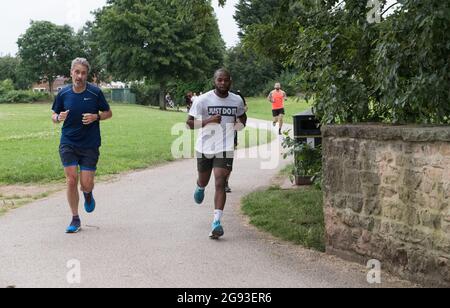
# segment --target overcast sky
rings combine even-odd
[[[93,18],[90,12],[99,8],[106,4],[106,0],[41,0],[37,1],[23,0],[5,1],[0,12],[0,57],[8,54],[15,55],[17,51],[17,40],[20,35],[24,33],[29,26],[31,20],[47,20],[60,25],[64,24],[68,24],[77,30],[83,26],[87,20],[92,20]],[[238,28],[233,18],[234,12],[234,6],[238,0],[228,0],[228,5],[224,8],[217,8],[217,0],[214,0],[215,8],[219,21],[219,25],[224,39],[228,47],[234,46],[238,41]]]

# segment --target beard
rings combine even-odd
[[[228,87],[220,88],[222,87],[216,87],[216,91],[220,94],[223,95],[227,95],[229,92],[230,91],[230,87],[226,88]]]

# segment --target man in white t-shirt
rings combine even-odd
[[[209,237],[213,239],[218,239],[224,235],[224,231],[221,222],[226,201],[226,195],[225,188],[227,179],[231,173],[233,168],[235,141],[235,131],[241,130],[245,127],[247,120],[244,103],[241,97],[230,92],[232,81],[230,73],[224,69],[219,69],[214,76],[215,90],[206,93],[198,98],[194,103],[190,111],[187,123],[190,129],[200,129],[199,136],[196,147],[198,168],[198,179],[197,186],[194,197],[196,203],[200,204],[204,201],[205,189],[209,183],[213,170],[216,184],[214,220],[212,226],[212,230]]]

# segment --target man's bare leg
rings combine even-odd
[[[64,169],[65,171],[67,187],[67,197],[73,217],[77,217],[79,214],[78,210],[79,204],[78,181],[78,169],[77,165],[72,167],[67,167]]]
[[[80,176],[81,191],[85,193],[92,193],[93,190],[95,185],[95,172],[93,171],[81,171]]]
[[[91,213],[95,211],[96,204],[93,195],[93,191],[95,184],[95,171],[92,171],[82,170],[80,176],[81,190],[83,193],[85,200],[85,209],[87,213]]]
[[[202,172],[198,172],[198,183],[197,183],[200,188],[206,188],[208,185],[210,181],[212,173],[212,170],[208,170],[210,171]]]
[[[227,199],[225,190],[227,178],[230,176],[231,172],[228,170],[220,168],[216,168],[214,169],[215,181],[215,209],[223,211],[225,207],[226,199]]]
[[[81,228],[81,222],[79,217],[79,213],[78,209],[79,205],[78,180],[78,166],[68,167],[64,168],[65,173],[66,177],[67,187],[67,197],[70,207],[72,214],[72,220],[69,226],[66,230],[66,233],[77,233]]]
[[[201,172],[199,170],[198,174],[197,187],[194,194],[194,199],[197,204],[202,204],[204,200],[205,194],[205,190],[209,183],[211,177],[212,171],[213,170],[207,170],[209,171]]]
[[[215,189],[216,187],[215,196],[215,203],[214,220],[212,226],[212,230],[210,234],[210,238],[216,240],[224,235],[224,231],[222,226],[221,221],[227,198],[225,188],[227,179],[230,175],[231,171],[221,168],[214,168],[215,182]]]

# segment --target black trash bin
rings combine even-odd
[[[320,123],[315,116],[311,109],[293,116],[294,120],[294,138],[298,141],[303,143],[307,143],[314,147],[320,146],[322,142],[321,127]]]

